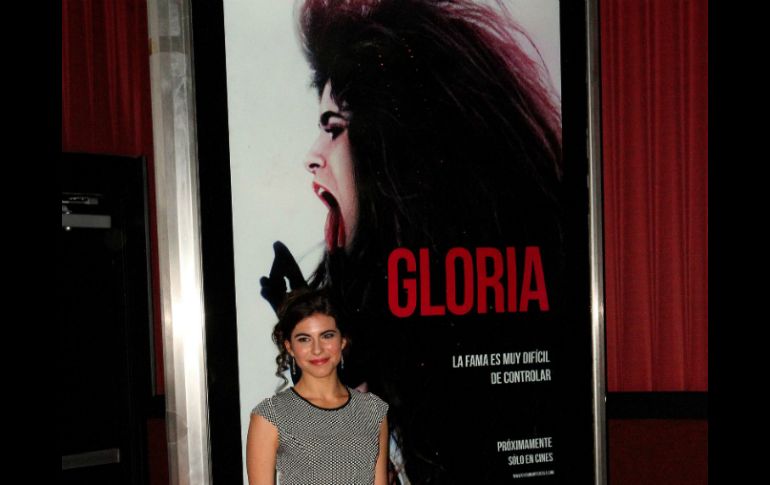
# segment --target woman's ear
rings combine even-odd
[[[287,352],[293,357],[293,355],[290,342],[289,340],[284,340],[284,346]]]
[[[342,337],[341,348],[343,350],[347,347],[348,343],[348,339],[346,337]]]

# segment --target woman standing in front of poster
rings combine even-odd
[[[482,274],[508,256],[506,271],[523,267],[521,250],[526,247],[539,247],[537,256],[548,281],[548,300],[539,299],[532,307],[555,307],[563,262],[560,196],[561,158],[560,110],[540,64],[528,56],[520,44],[526,37],[505,11],[462,0],[447,2],[408,0],[306,0],[298,12],[302,38],[320,98],[320,135],[309,152],[305,167],[314,175],[314,190],[328,208],[325,257],[307,284],[287,248],[278,242],[270,276],[262,279],[262,295],[278,308],[286,291],[284,276],[292,286],[329,287],[357,344],[342,378],[351,385],[364,384],[391,404],[391,423],[411,483],[459,483],[471,476],[483,483],[485,458],[475,454],[473,439],[490,441],[489,426],[464,413],[478,411],[478,388],[456,380],[445,364],[453,351],[480,348],[494,339],[510,339],[510,330],[499,313],[518,310],[510,286],[499,290],[510,298],[505,303],[494,288],[476,294],[472,274]],[[458,269],[466,276],[455,281],[443,272],[446,255],[459,248],[479,258]],[[392,262],[396,250],[405,251],[405,260]],[[406,272],[411,279],[394,281]],[[471,442],[458,444],[456,438]]]
[[[343,351],[349,342],[335,318],[336,313],[325,291],[302,288],[291,293],[279,311],[279,320],[274,329],[273,339],[278,348],[278,376],[290,368],[301,376],[295,386],[284,390],[258,404],[253,410],[247,440],[247,467],[250,485],[274,485],[276,469],[282,485],[335,484],[348,483],[382,485],[387,484],[388,429],[386,416],[388,405],[373,394],[360,392],[343,385],[338,378],[337,369],[343,362]]]

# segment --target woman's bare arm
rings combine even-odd
[[[379,451],[377,461],[375,467],[375,485],[388,485],[388,466],[389,454],[388,450],[389,438],[387,421],[387,417],[384,417],[382,422],[381,422],[379,434]]]
[[[246,457],[249,485],[275,485],[275,474],[276,458],[279,442],[278,430],[275,426],[260,415],[252,414],[247,437]]]

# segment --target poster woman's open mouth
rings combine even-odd
[[[347,243],[347,239],[345,231],[345,223],[340,206],[332,192],[314,181],[313,186],[313,190],[326,206],[328,211],[325,227],[325,238],[327,250],[332,251],[338,248],[345,248]]]

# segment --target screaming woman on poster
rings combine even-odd
[[[269,277],[262,277],[262,295],[277,309],[286,295],[285,277],[292,287],[328,288],[355,343],[341,377],[345,384],[367,388],[389,402],[393,462],[406,468],[398,473],[401,483],[488,483],[481,445],[490,441],[492,423],[484,415],[499,412],[478,405],[479,387],[456,379],[447,367],[452,354],[477,351],[497,339],[509,339],[511,326],[499,313],[503,303],[494,291],[474,293],[472,275],[487,269],[458,266],[457,272],[467,277],[448,282],[443,269],[447,252],[461,247],[478,258],[477,248],[517,248],[516,262],[508,261],[506,268],[522,267],[522,248],[536,243],[547,275],[560,272],[563,265],[561,211],[559,188],[561,173],[561,118],[557,99],[540,64],[524,51],[527,39],[505,10],[467,1],[369,0],[306,0],[298,11],[303,45],[320,99],[320,133],[306,158],[306,169],[314,175],[313,189],[328,207],[325,256],[313,275],[306,282],[287,247],[277,241],[275,259]],[[391,256],[400,247],[415,259],[392,263]],[[547,290],[551,306],[559,298],[558,277]],[[450,294],[460,311],[450,312],[445,304]],[[389,272],[397,265],[401,273],[397,282]],[[518,419],[533,418],[519,412]]]

